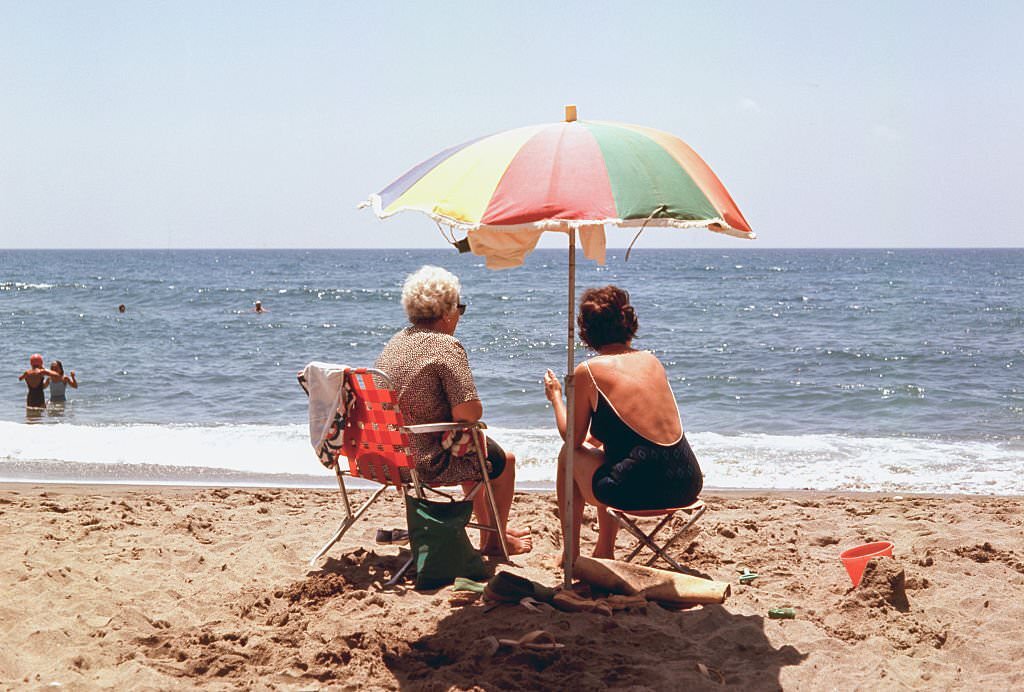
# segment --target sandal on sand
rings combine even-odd
[[[557,642],[552,634],[544,630],[536,630],[523,635],[519,640],[505,639],[498,639],[498,645],[524,649],[531,651],[549,651],[564,648],[564,645]]]
[[[569,590],[560,590],[554,596],[551,602],[558,610],[565,612],[589,612],[594,610],[597,606],[597,602],[591,599],[585,598],[573,591]]]
[[[757,579],[759,575],[748,568],[744,567],[738,579],[740,584],[744,584],[747,585],[753,582],[753,580]]]
[[[536,583],[523,577],[504,571],[496,573],[488,582],[484,590],[485,599],[495,602],[520,603],[523,599],[528,597],[543,602],[551,602],[555,590]]]
[[[640,595],[632,595],[613,594],[603,599],[614,611],[623,610],[627,610],[633,608],[643,608],[647,606],[648,602],[644,596]]]
[[[539,601],[532,597],[526,597],[520,600],[519,604],[531,612],[543,613],[544,612],[552,612],[554,609],[551,604]]]
[[[588,599],[570,590],[561,590],[556,593],[552,600],[552,605],[563,612],[590,612],[608,616],[612,615],[614,606],[605,600]],[[631,602],[628,607],[635,605]],[[646,605],[646,598],[643,603]]]
[[[479,593],[485,593],[486,582],[480,582],[464,577],[455,577],[452,588],[453,591],[467,591]]]
[[[375,542],[380,545],[403,545],[409,543],[409,535],[407,529],[386,529],[378,528],[375,537]]]

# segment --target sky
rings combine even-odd
[[[562,120],[564,104],[576,104],[581,118],[636,123],[673,133],[686,141],[713,167],[758,235],[757,247],[1021,247],[1024,222],[1019,203],[1024,176],[1024,2],[573,2],[190,2],[32,2],[0,0],[0,248],[279,248],[444,247],[438,229],[427,217],[410,212],[382,222],[356,204],[435,152],[475,137],[513,127]],[[648,229],[638,247],[751,247],[750,242],[697,230]],[[634,233],[609,229],[609,246],[626,246]],[[548,247],[566,242],[546,233]]]

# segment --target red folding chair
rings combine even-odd
[[[478,492],[484,492],[489,505],[493,524],[469,523],[470,527],[497,532],[505,560],[509,556],[505,536],[499,529],[497,507],[488,475],[482,433],[472,433],[473,446],[480,464],[480,479],[468,477],[467,481],[478,481],[470,492],[459,499],[435,486],[420,482],[409,448],[409,435],[458,431],[483,431],[487,426],[481,421],[471,423],[459,422],[406,425],[398,403],[397,393],[385,372],[376,369],[360,368],[346,370],[345,385],[349,390],[346,411],[337,411],[334,436],[341,435],[341,446],[325,443],[320,450],[321,458],[333,456],[333,465],[342,497],[345,516],[337,531],[310,561],[312,566],[333,547],[390,485],[394,487],[403,495],[411,488],[419,499],[428,491],[451,500],[472,500]],[[363,504],[353,511],[345,483],[345,476],[372,481],[381,484]],[[396,581],[412,563],[411,559],[396,576]],[[347,469],[340,462],[340,456],[347,457]],[[299,382],[306,388],[304,377],[300,375]]]
[[[683,572],[684,568],[668,554],[669,548],[682,536],[700,530],[695,525],[708,509],[702,500],[698,499],[684,507],[655,510],[626,510],[609,507],[605,510],[639,541],[625,558],[625,562],[631,562],[646,546],[654,553],[645,564],[652,565],[659,557],[668,563],[676,571]],[[655,537],[673,518],[679,511],[689,516],[681,529],[677,530],[670,538],[660,545],[655,541]],[[652,530],[645,532],[639,525],[639,519],[662,517]]]

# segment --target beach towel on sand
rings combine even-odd
[[[342,437],[352,397],[346,378],[348,366],[318,362],[311,362],[303,369],[300,380],[309,397],[308,412],[310,441],[322,464],[329,469],[335,469],[341,451]]]

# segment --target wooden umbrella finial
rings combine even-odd
[[[575,122],[577,119],[577,109],[575,105],[565,105],[565,122]]]

